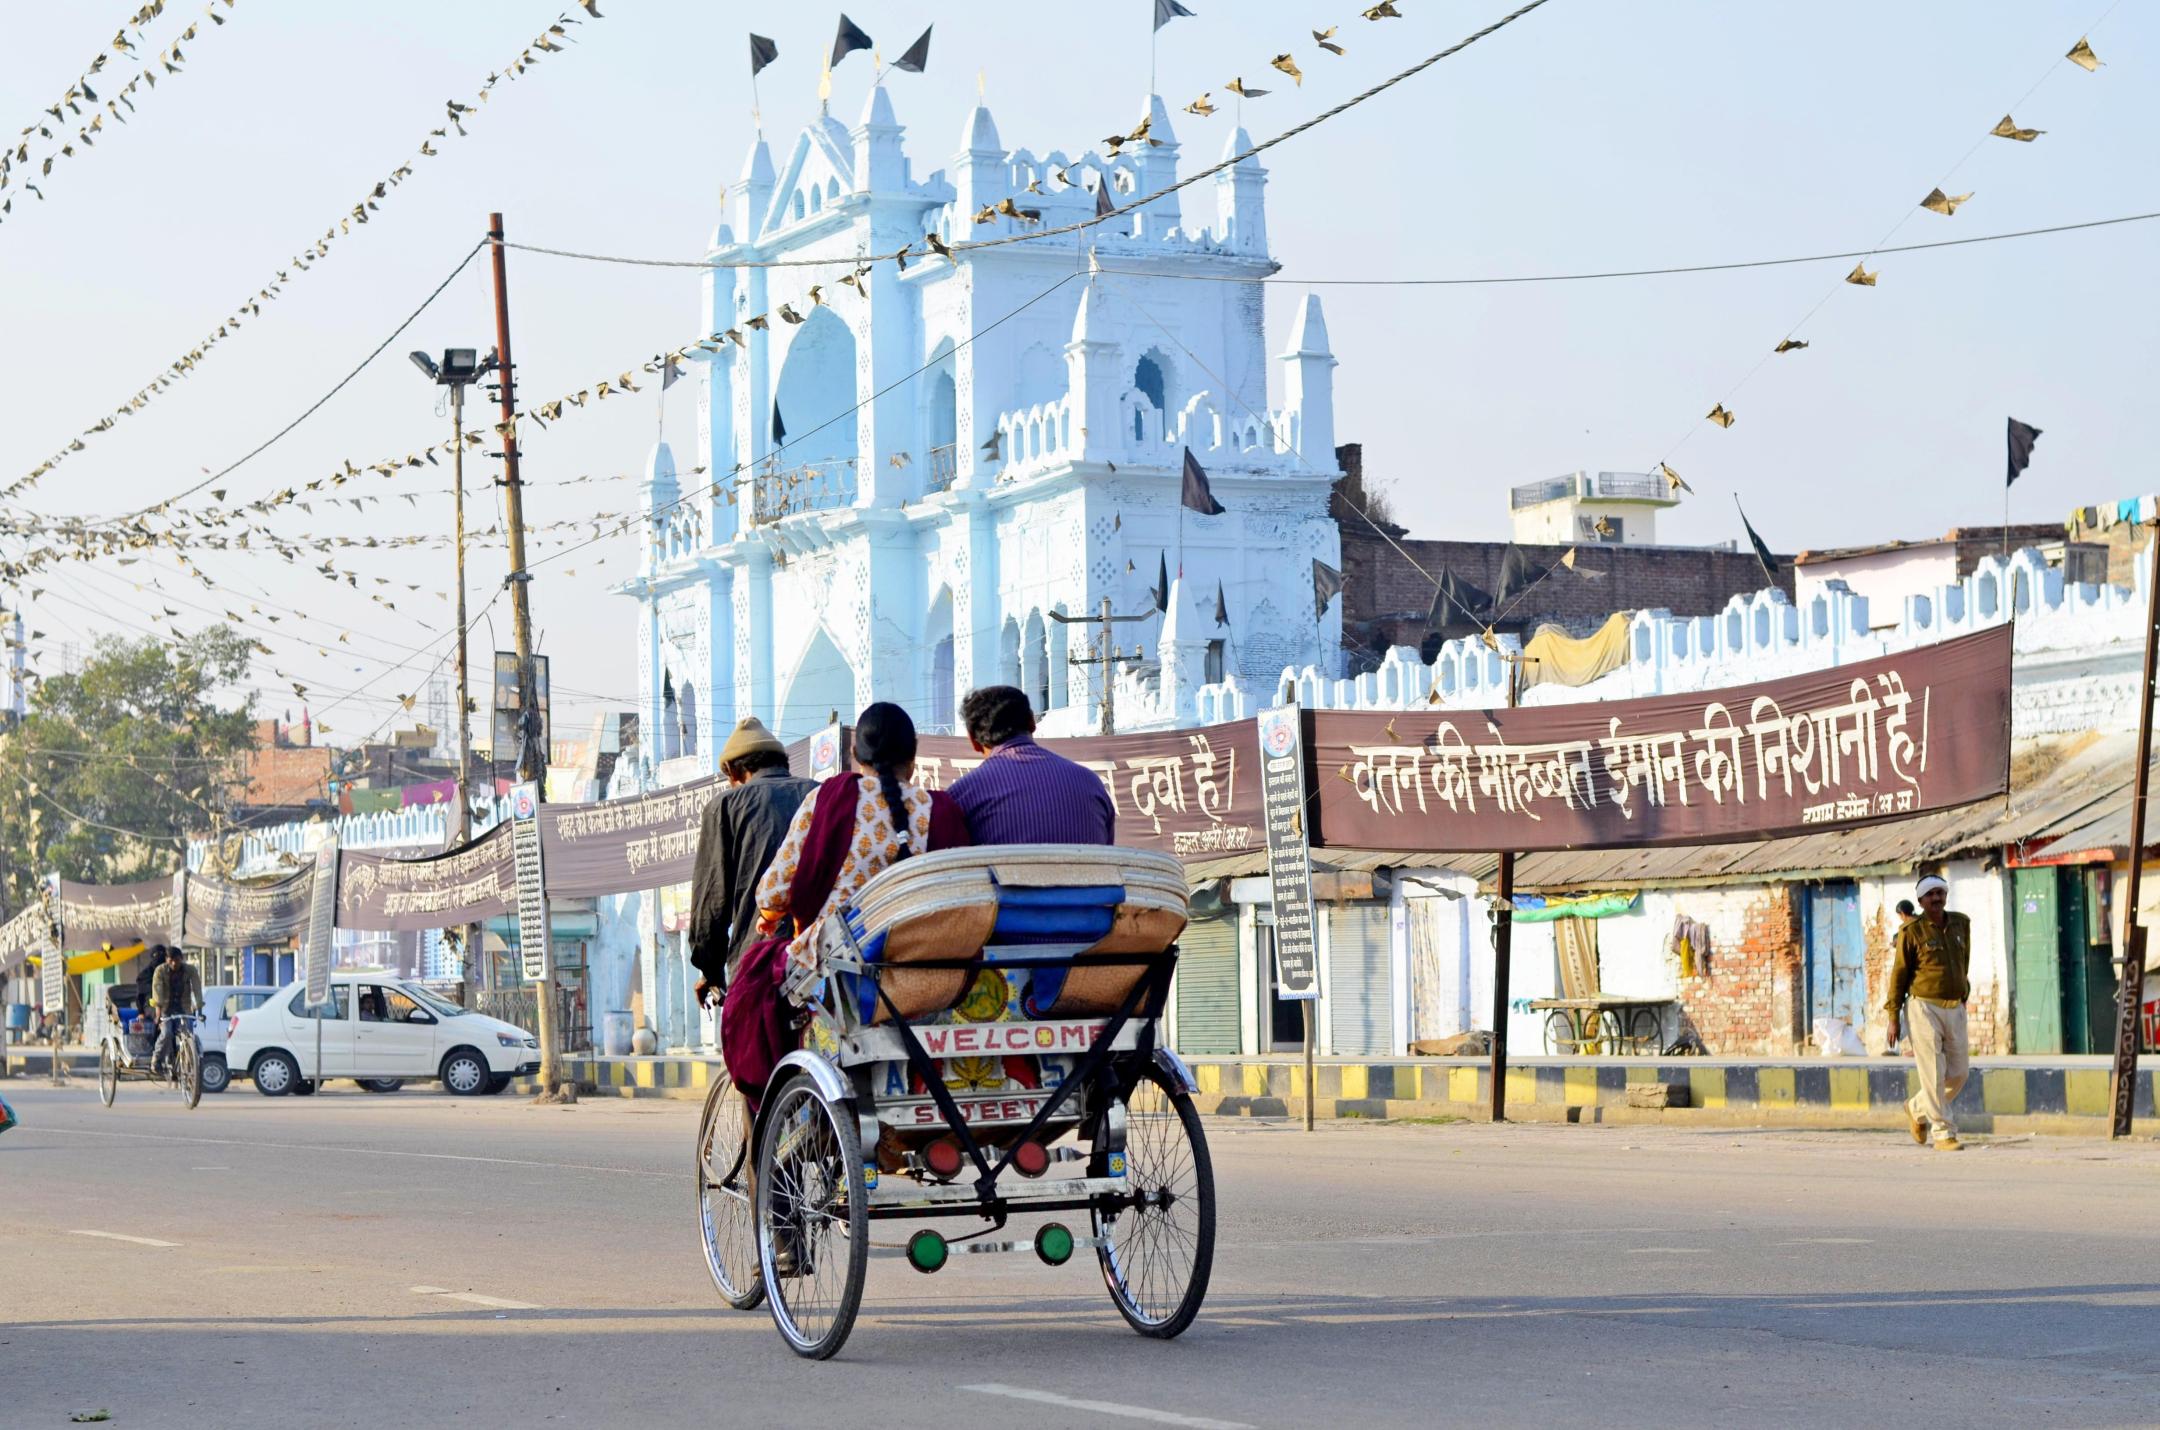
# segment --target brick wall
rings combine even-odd
[[[1713,946],[1706,973],[1677,979],[1680,1028],[1697,1036],[1711,1055],[1790,1055],[1799,1033],[1802,943],[1799,898],[1791,885],[1689,891],[1675,897],[1682,914],[1710,925]]]
[[[1501,628],[1530,630],[1549,620],[1584,634],[1617,610],[1662,609],[1682,618],[1717,613],[1735,595],[1752,595],[1766,584],[1753,553],[1660,546],[1597,545],[1580,547],[1576,571],[1558,570],[1521,599]],[[1339,521],[1343,554],[1345,639],[1351,673],[1372,668],[1391,645],[1427,648],[1433,629],[1429,621],[1436,577],[1444,570],[1488,593],[1496,591],[1506,542],[1408,539],[1400,536],[1392,544],[1359,518]],[[1530,545],[1522,549],[1540,568],[1557,563],[1570,547]],[[1778,585],[1791,595],[1791,565],[1781,562]]]

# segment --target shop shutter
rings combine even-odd
[[[1392,997],[1389,907],[1380,903],[1358,903],[1330,907],[1331,965],[1328,1018],[1332,1053],[1345,1056],[1391,1053]]]
[[[1238,934],[1236,922],[1229,917],[1194,920],[1179,939],[1179,958],[1176,974],[1177,1002],[1176,1049],[1184,1055],[1237,1053],[1239,1045],[1238,975],[1237,968]]]

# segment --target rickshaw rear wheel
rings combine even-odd
[[[751,1200],[750,1118],[744,1100],[723,1067],[717,1068],[700,1120],[694,1156],[701,1240],[709,1271],[721,1296],[735,1310],[753,1310],[764,1297],[756,1221]]]
[[[195,1039],[191,1034],[183,1032],[176,1038],[174,1050],[175,1080],[183,1096],[185,1106],[192,1110],[198,1106],[203,1092],[203,1081],[201,1059]]]
[[[1206,1293],[1212,1269],[1216,1216],[1212,1166],[1200,1119],[1189,1095],[1151,1062],[1126,1096],[1125,1182],[1139,1204],[1106,1211],[1100,1204],[1090,1213],[1102,1271],[1114,1303],[1134,1330],[1150,1338],[1169,1339],[1181,1334],[1195,1318]],[[1109,1152],[1099,1145],[1090,1174],[1106,1175]]]
[[[754,1198],[760,1270],[774,1322],[793,1351],[812,1360],[828,1359],[844,1345],[859,1311],[868,1253],[867,1197],[859,1135],[852,1109],[827,1102],[812,1077],[797,1073],[768,1096],[755,1164]]]
[[[116,1097],[118,1078],[118,1069],[110,1041],[101,1041],[98,1068],[98,1086],[100,1099],[103,1105],[109,1108],[113,1105]]]

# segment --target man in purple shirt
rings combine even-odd
[[[1105,845],[1115,843],[1115,812],[1102,781],[1089,769],[1039,746],[1032,737],[1036,722],[1026,694],[1012,686],[989,686],[970,692],[961,703],[961,714],[974,748],[986,756],[978,768],[951,784],[949,792],[966,817],[974,842],[979,845],[1042,843]]]

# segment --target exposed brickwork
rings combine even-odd
[[[1580,634],[1594,628],[1616,610],[1662,609],[1683,617],[1714,614],[1734,595],[1751,595],[1766,584],[1753,552],[1657,546],[1599,545],[1582,547],[1578,572],[1558,571],[1520,600],[1500,628],[1530,630],[1544,622],[1557,622]],[[1391,525],[1389,541],[1364,520],[1338,507],[1344,574],[1344,629],[1348,668],[1352,673],[1372,668],[1391,645],[1426,648],[1434,631],[1428,619],[1435,594],[1432,578],[1446,571],[1488,593],[1497,590],[1506,541],[1413,540]],[[1522,549],[1540,568],[1557,563],[1570,547],[1531,545]],[[1791,564],[1780,562],[1779,586],[1791,595]],[[1358,462],[1355,446],[1337,448],[1347,467]]]
[[[1691,913],[1711,925],[1713,948],[1706,973],[1677,980],[1682,1030],[1693,1032],[1711,1055],[1789,1055],[1798,1035],[1802,971],[1802,937],[1798,891],[1791,885],[1776,885],[1693,899]]]

